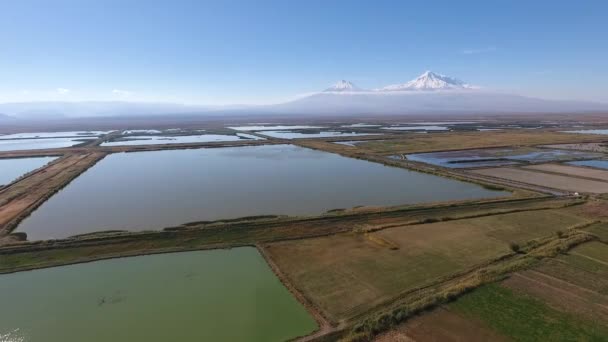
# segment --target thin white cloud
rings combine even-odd
[[[65,95],[69,93],[70,93],[70,89],[64,88],[56,88],[56,92],[61,95]]]
[[[133,93],[133,92],[125,90],[117,89],[113,89],[112,92],[115,95],[122,97],[130,97]]]
[[[479,54],[493,52],[497,50],[496,47],[492,46],[489,47],[473,49],[465,49],[461,51],[461,54],[470,55],[475,54]]]

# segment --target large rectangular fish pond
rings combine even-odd
[[[45,342],[68,342],[85,341],[89,342],[126,341],[134,342],[181,341],[282,341],[310,333],[317,328],[317,323],[278,280],[255,248],[245,247],[229,250],[200,251],[124,258],[10,274],[0,276],[0,341]]]
[[[51,198],[20,224],[16,231],[26,232],[30,240],[57,238],[103,230],[127,229],[132,230],[158,229],[194,221],[224,219],[269,214],[306,215],[320,214],[332,209],[369,205],[385,206],[436,201],[458,200],[507,196],[507,192],[488,190],[478,185],[383,165],[290,145],[256,146],[111,154]]]

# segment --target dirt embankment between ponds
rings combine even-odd
[[[252,139],[248,140],[221,142],[188,143],[178,144],[139,145],[111,146],[89,146],[71,147],[51,149],[29,150],[7,151],[0,151],[0,158],[9,158],[39,156],[53,156],[65,154],[107,153],[135,152],[188,149],[207,148],[235,147],[280,144],[290,143],[289,141],[281,139],[263,140],[255,140]]]
[[[7,235],[16,227],[18,223],[46,200],[104,157],[106,153],[94,152],[83,154],[67,154],[51,163],[45,167],[31,173],[26,177],[0,190],[0,245],[8,239]]]
[[[277,277],[290,292],[308,311],[312,315],[319,327],[314,333],[298,338],[292,339],[302,342],[307,341],[311,341],[318,337],[326,335],[336,330],[322,313],[309,299],[305,297],[303,293],[297,289],[295,285],[291,282],[288,279],[271,257],[267,253],[263,245],[256,245],[257,248],[262,256],[273,272]]]

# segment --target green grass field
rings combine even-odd
[[[597,236],[601,241],[608,242],[608,223],[599,223],[590,226],[587,228],[585,230]]]
[[[581,245],[573,249],[569,254],[572,254],[582,256],[603,265],[608,266],[608,245],[600,242],[593,242]]]
[[[608,280],[608,245],[598,242],[590,242],[577,247],[573,249],[566,255],[560,256],[556,259],[572,267],[588,272]]]
[[[491,284],[480,288],[450,304],[449,308],[474,320],[481,321],[494,330],[501,334],[511,338],[516,341],[608,341],[608,329],[604,326],[584,321],[573,315],[555,310],[551,308],[541,301],[529,296],[520,294],[496,284]]]

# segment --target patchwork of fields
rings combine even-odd
[[[485,341],[489,339],[499,341],[538,341],[542,340],[561,341],[600,341],[608,338],[608,245],[600,241],[593,241],[575,247],[566,254],[540,261],[532,268],[514,273],[502,282],[484,286],[447,305],[415,318],[378,337],[376,341],[406,340],[461,341]],[[606,235],[608,231],[608,223],[590,225],[588,230]]]
[[[585,222],[585,218],[567,210],[541,210],[392,228],[372,233],[356,232],[313,239],[280,242],[266,245],[265,249],[291,281],[299,285],[300,290],[335,322],[354,317],[407,291],[427,285],[454,274],[474,268],[479,265],[512,253],[510,243],[523,244],[530,240],[543,237]]]
[[[542,164],[540,165],[527,166],[526,168],[529,169],[554,173],[564,174],[576,177],[585,178],[589,178],[604,181],[608,181],[608,171],[584,167],[571,166],[559,164]]]
[[[489,129],[463,125],[439,134],[381,130],[389,124],[325,123],[319,126],[279,125],[298,134],[289,137],[293,148],[305,152],[306,158],[297,158],[284,152],[285,136],[272,136],[272,126],[255,126],[244,135],[235,127],[193,127],[182,129],[131,129],[103,132],[86,144],[72,147],[0,152],[0,157],[9,162],[16,157],[55,157],[49,165],[36,166],[0,190],[0,274],[138,255],[209,249],[228,249],[245,246],[256,246],[276,277],[270,278],[299,301],[308,329],[285,330],[285,338],[296,338],[298,333],[303,341],[536,341],[540,340],[593,341],[608,340],[608,202],[608,171],[599,167],[573,165],[569,162],[605,160],[606,136],[562,133],[551,128],[535,130],[511,129],[511,124],[495,123]],[[162,151],[174,164],[179,149],[190,149],[196,160],[187,160],[171,174],[162,162],[127,175],[119,165],[104,171],[98,184],[110,179],[117,185],[117,174],[126,177],[119,187],[106,187],[104,197],[92,187],[83,194],[99,200],[94,208],[79,195],[60,213],[49,199],[65,197],[96,163],[119,152]],[[135,230],[120,222],[109,226],[107,218],[98,226],[86,223],[75,224],[82,234],[36,241],[36,235],[16,229],[28,215],[31,221],[44,212],[61,223],[65,216],[89,218],[102,213],[113,217],[111,205],[142,226]],[[201,148],[236,159],[232,165],[214,173],[226,181],[213,190],[201,180],[210,178],[209,153],[198,153]],[[205,197],[161,198],[165,203],[146,216],[152,206],[143,201],[177,189],[165,176],[173,174],[186,185],[176,193],[188,197],[194,181],[201,186],[195,193]],[[141,198],[122,202],[114,196],[125,197],[121,190],[142,182],[143,175],[155,171],[154,185],[140,186]],[[220,193],[243,199],[250,185],[265,190],[241,203],[242,208],[264,207],[261,212],[235,212],[237,201]],[[349,190],[363,189],[377,197],[365,202],[362,193],[347,193],[348,202],[336,196],[337,185]],[[326,161],[338,158],[350,164],[341,170]],[[253,162],[272,166],[256,174],[252,173]],[[247,146],[273,145],[255,149],[271,152],[255,156]],[[173,202],[171,222],[159,219]],[[235,141],[205,141],[213,135],[226,136]],[[374,167],[375,184],[361,165]],[[378,185],[384,183],[397,194],[387,202],[388,191]],[[297,187],[308,190],[317,200],[306,199]],[[191,281],[196,273],[180,274],[180,281]],[[47,232],[50,221],[44,218],[38,228]],[[319,210],[304,210],[305,203],[319,205]],[[464,194],[471,188],[484,196]],[[197,135],[200,143],[183,138]],[[429,181],[412,181],[411,174]],[[407,159],[414,152],[423,158]],[[138,155],[122,154],[133,161]],[[397,171],[393,179],[384,175]],[[456,184],[452,191],[444,184]],[[0,337],[6,334],[0,323]],[[236,174],[243,183],[233,181]],[[147,216],[152,222],[139,220]]]

